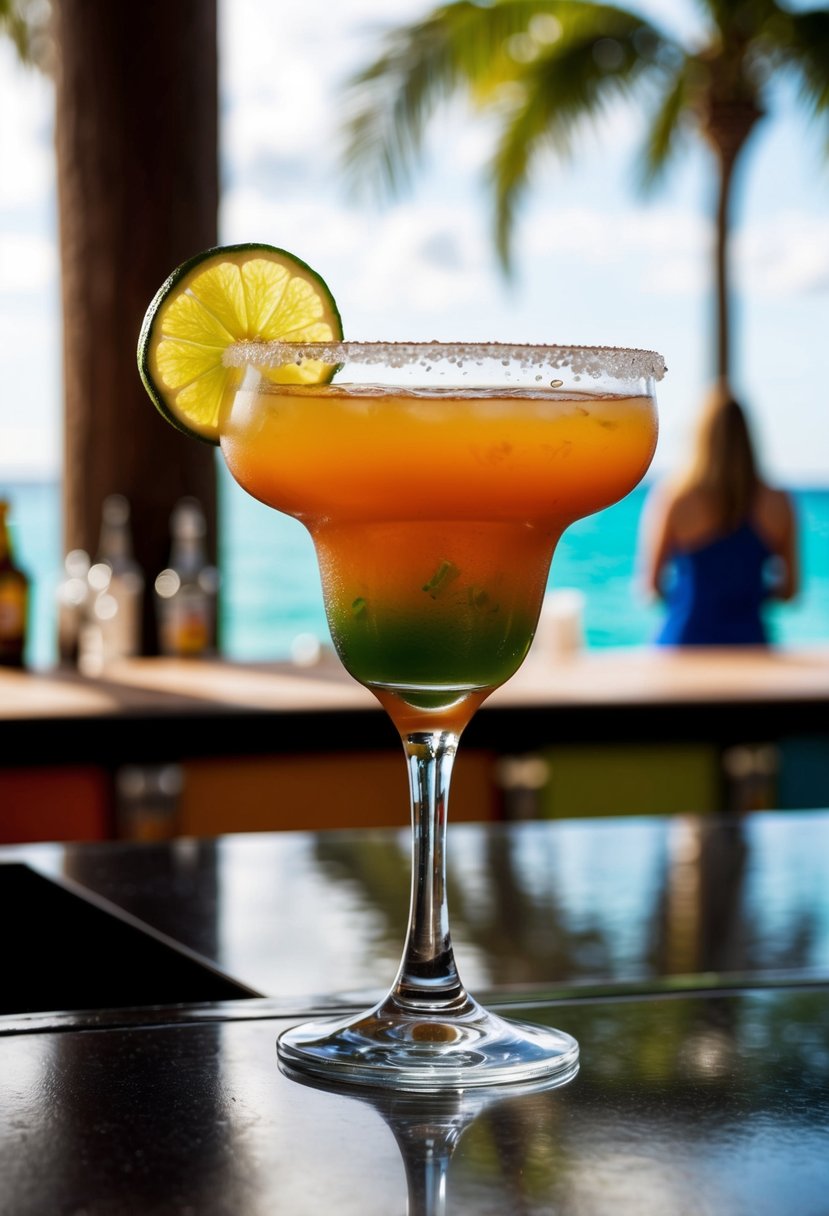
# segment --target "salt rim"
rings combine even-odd
[[[229,345],[223,353],[223,365],[240,368],[250,364],[263,367],[278,367],[308,359],[328,364],[381,364],[395,368],[421,363],[430,366],[439,360],[461,367],[467,359],[481,365],[486,360],[495,359],[503,363],[516,362],[521,369],[556,369],[566,366],[576,375],[605,376],[618,379],[663,378],[667,369],[662,355],[648,350],[603,346],[575,346],[457,342],[360,342],[348,341],[323,343],[257,342],[243,340]]]

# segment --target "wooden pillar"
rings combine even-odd
[[[64,344],[64,443],[63,492],[65,549],[80,547],[95,554],[103,499],[108,493],[123,493],[131,502],[136,556],[146,574],[143,653],[156,653],[157,643],[151,589],[155,574],[168,563],[170,511],[180,495],[194,494],[206,509],[210,558],[216,554],[216,450],[176,432],[155,411],[138,377],[135,348],[143,314],[165,276],[188,256],[217,243],[218,181],[217,0],[143,0],[140,6],[105,0],[53,0],[56,48],[56,137]]]

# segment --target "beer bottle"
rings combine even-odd
[[[26,574],[15,564],[8,521],[9,503],[0,499],[0,666],[23,668],[24,662],[28,617],[29,580]]]
[[[200,504],[195,498],[187,497],[179,500],[172,513],[170,522],[171,534],[170,565],[158,574],[154,583],[158,613],[160,648],[164,655],[181,657],[197,657],[214,652],[216,641],[216,607],[219,578],[217,569],[208,563],[206,552],[206,521]]]

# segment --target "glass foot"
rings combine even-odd
[[[280,1060],[292,1068],[335,1084],[347,1083],[422,1092],[438,1092],[545,1079],[551,1084],[568,1082],[578,1072],[578,1043],[564,1031],[504,1019],[468,999],[463,1012],[446,1016],[439,1013],[405,1010],[389,999],[357,1017],[309,1022],[282,1032],[277,1045]]]

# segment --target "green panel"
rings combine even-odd
[[[706,813],[718,810],[721,802],[721,777],[718,750],[712,745],[685,744],[652,746],[635,745],[579,746],[552,747],[543,753],[549,772],[546,786],[539,792],[539,813],[544,817],[557,818],[587,816],[689,813]]]

